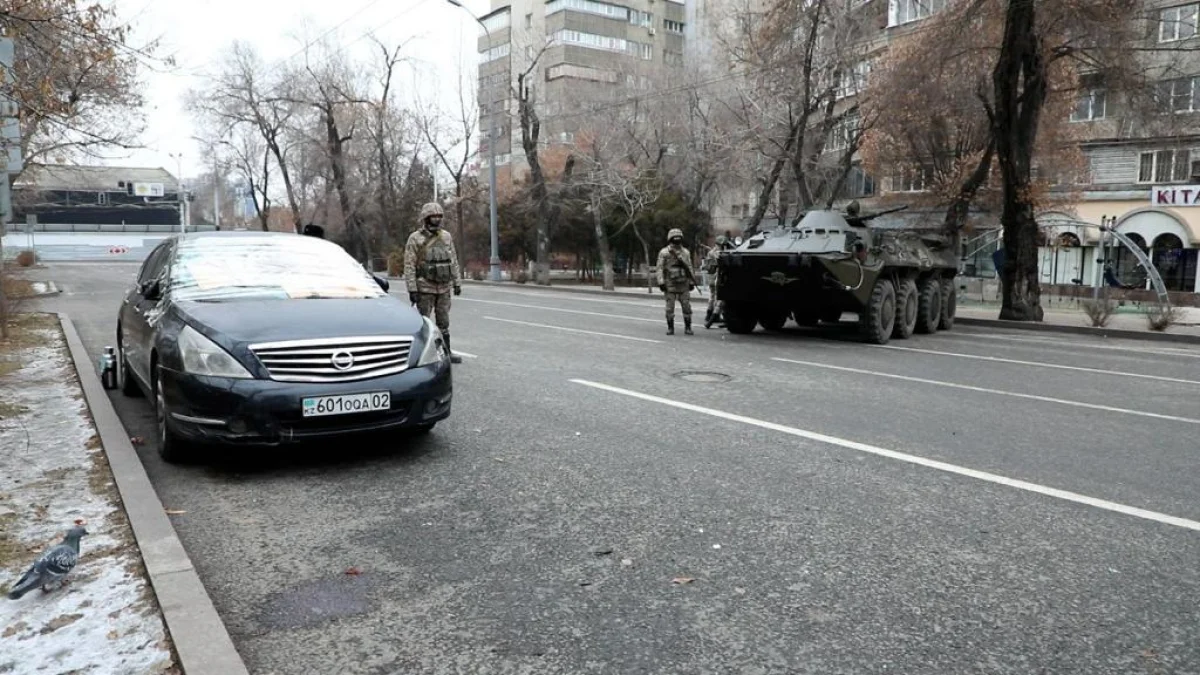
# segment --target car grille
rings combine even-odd
[[[251,350],[266,368],[273,380],[285,382],[343,382],[363,380],[398,373],[408,368],[412,341],[412,337],[402,336],[371,337],[301,340],[250,345]]]

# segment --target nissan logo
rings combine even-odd
[[[345,351],[334,352],[330,359],[333,366],[336,370],[343,371],[347,370],[354,365],[354,356],[352,353]]]

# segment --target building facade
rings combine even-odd
[[[167,232],[178,230],[180,222],[179,182],[172,174],[161,168],[153,168],[59,165],[46,165],[27,168],[13,186],[14,226],[23,230],[32,215],[38,230],[60,232]]]
[[[491,12],[481,19],[486,29],[478,40],[481,165],[487,167],[489,128],[495,136],[497,165],[516,179],[526,171],[515,92],[519,76],[528,72],[526,80],[533,88],[541,123],[540,141],[543,147],[572,143],[575,133],[589,122],[589,108],[652,88],[652,76],[683,64],[686,33],[685,4],[672,0],[493,0]]]

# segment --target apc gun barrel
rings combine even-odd
[[[864,216],[860,216],[860,220],[867,220],[876,218],[881,216],[906,210],[910,207],[907,205],[900,206],[873,213]]]

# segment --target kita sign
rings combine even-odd
[[[1177,186],[1154,187],[1151,194],[1151,201],[1153,206],[1200,206],[1200,185],[1179,185]]]

